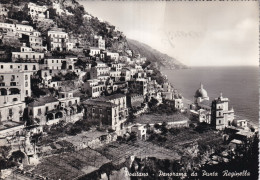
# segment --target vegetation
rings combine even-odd
[[[157,67],[155,68],[163,67],[161,68],[172,69],[177,69],[186,68],[186,66],[182,64],[174,58],[171,57],[156,50],[145,44],[139,42],[135,40],[127,39],[128,47],[136,53],[138,53],[145,57],[153,64],[157,64]]]
[[[222,172],[226,170],[230,172],[241,172],[245,170],[247,170],[247,172],[250,172],[250,176],[241,177],[237,177],[235,176],[232,178],[237,179],[250,179],[254,180],[258,179],[258,155],[259,149],[258,145],[259,141],[258,135],[255,135],[250,141],[245,143],[244,145],[239,148],[235,149],[234,153],[232,154],[233,158],[230,158],[230,161],[226,163],[222,162],[216,165],[211,165],[207,164],[196,172],[200,175],[200,179],[205,179],[207,178],[201,176],[202,172],[202,170],[206,170],[208,172],[214,172],[212,171],[220,172],[218,177],[213,177],[210,179],[231,179],[228,177],[222,177]]]
[[[177,109],[176,110],[172,104],[172,106],[164,103],[163,103],[158,106],[152,106],[150,109],[152,113],[163,114],[171,115],[176,113],[178,112]],[[149,103],[148,104],[149,106]]]

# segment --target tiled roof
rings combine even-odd
[[[55,98],[51,96],[45,96],[47,97],[42,97],[35,100],[33,101],[35,102],[30,103],[29,106],[33,107],[42,106],[48,103],[57,102],[59,101]]]
[[[109,107],[114,107],[118,106],[114,104],[115,103],[101,101],[93,100],[88,100],[84,102],[83,101],[83,105],[92,105],[96,106]]]
[[[211,101],[205,100],[199,103],[200,104],[205,105],[211,107]]]
[[[126,97],[126,95],[122,94],[113,94],[115,95],[106,96],[95,99],[98,101],[107,101],[119,98]]]

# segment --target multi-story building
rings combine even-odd
[[[8,72],[4,73],[0,73],[0,77],[1,95],[0,100],[2,103],[9,102],[19,101],[18,100],[24,101],[26,96],[31,96],[30,79],[31,73],[29,72]]]
[[[83,84],[82,89],[82,91],[87,93],[88,94],[92,97],[98,97],[100,96],[102,92],[104,92],[106,87],[104,82],[100,81],[97,79],[91,79],[89,80]]]
[[[0,62],[0,73],[13,72],[30,72],[31,74],[36,73],[39,69],[39,64],[37,63],[6,63]]]
[[[29,40],[30,46],[33,50],[40,51],[45,51],[47,50],[47,46],[43,46],[43,41],[41,36],[40,38],[40,32],[36,31],[35,31],[29,36]]]
[[[11,99],[12,98],[7,96],[9,95],[2,95],[2,94],[0,96],[1,100],[4,99],[3,96],[7,97],[9,98],[4,98],[8,101],[1,101],[0,104],[0,122],[7,121],[12,121],[19,122],[22,120],[23,116],[24,109],[25,107],[25,103],[21,101],[19,97]],[[2,88],[1,89],[1,93],[2,93]]]
[[[0,16],[8,16],[8,12],[9,12],[8,8],[7,8],[1,4],[0,5]]]
[[[64,66],[63,70],[64,68],[65,70],[65,59],[61,58],[49,57],[47,58],[45,58],[44,61],[44,66],[43,64],[44,69],[50,69],[55,70],[53,69],[60,70],[62,69],[62,66]]]
[[[121,71],[110,70],[110,77],[115,81],[119,81],[121,77]]]
[[[93,79],[97,79],[101,76],[105,76],[109,77],[110,73],[110,67],[108,67],[105,63],[99,62],[96,63],[98,64],[94,67],[91,67],[90,74],[90,78]]]
[[[96,47],[90,47],[87,49],[87,53],[90,55],[88,56],[95,56],[100,55],[100,49]]]
[[[16,28],[15,24],[5,23],[0,23],[0,29],[4,32],[2,33],[12,32],[16,32]]]
[[[105,53],[107,58],[108,57],[111,58],[109,59],[114,61],[117,62],[119,58],[119,54],[117,53],[111,52],[107,52]]]
[[[117,71],[121,71],[124,66],[124,64],[122,63],[112,63],[111,66],[111,70]]]
[[[31,3],[28,3],[29,12],[28,13],[32,18],[33,19],[38,19],[38,17],[44,14],[44,13],[47,9],[47,7],[45,6],[40,6],[30,2]]]
[[[29,118],[34,119],[38,119],[40,125],[44,125],[50,120],[58,119],[63,117],[63,111],[60,110],[59,106],[59,102],[56,98],[49,96],[45,96],[47,97],[41,97],[37,99],[33,102],[28,105],[28,114]]]
[[[22,44],[24,45],[20,47],[20,52],[12,52],[12,60],[13,62],[17,60],[21,60],[29,62],[32,61],[40,62],[39,61],[44,58],[44,53],[36,52],[32,51],[32,48],[27,47],[25,43]]]
[[[229,110],[228,103],[229,103],[229,99],[227,98],[223,98],[221,93],[219,97],[212,101],[212,106],[211,113],[212,119],[211,117],[212,123],[212,124],[216,129],[223,130],[225,127],[230,126],[233,124],[234,118],[234,110],[233,108]]]
[[[26,35],[30,36],[31,34],[34,30],[32,26],[21,24],[17,24],[15,25],[16,27],[16,31],[19,35],[19,37],[22,37],[23,34]]]
[[[67,114],[70,115],[76,114],[77,112],[77,105],[79,105],[80,101],[80,97],[75,97],[73,96],[73,92],[71,91],[61,91],[63,92],[59,92],[59,96],[58,99],[60,103],[60,107],[61,107],[67,110]]]
[[[48,31],[47,36],[48,34],[48,45],[49,45],[48,49],[52,51],[56,50],[59,51],[65,51],[67,50],[66,46],[68,42],[69,44],[68,33],[60,31],[61,30],[57,31],[51,30],[53,31]]]
[[[88,100],[84,102],[84,106],[86,110],[85,113],[87,119],[90,119],[98,121],[102,126],[107,126],[113,129],[116,133],[121,134],[123,133],[126,120],[128,116],[128,109],[126,105],[126,96],[122,94],[116,94],[111,96],[101,97],[100,98],[93,100]]]
[[[140,107],[141,107],[145,100],[144,96],[140,94],[128,94],[127,97],[127,102],[128,106],[134,109],[136,109]]]
[[[123,77],[124,81],[130,81],[131,77],[131,72],[129,68],[122,68],[121,73],[121,77]]]
[[[146,95],[147,93],[147,87],[148,81],[147,79],[143,79],[139,78],[141,79],[137,79],[133,81],[130,81],[128,82],[129,86],[129,91],[132,93],[139,93],[143,95]]]
[[[91,44],[91,46],[96,47],[102,50],[105,50],[105,40],[102,39],[102,36],[95,36],[93,37],[92,37],[90,42]]]

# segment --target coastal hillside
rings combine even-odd
[[[150,61],[154,63],[157,62],[160,67],[164,69],[180,69],[187,68],[187,66],[183,64],[174,58],[171,57],[158,51],[147,45],[138,41],[130,39],[127,39],[128,44],[129,48],[133,50],[134,52],[139,53],[143,56],[147,57]]]
[[[52,0],[41,0],[43,1],[36,0],[32,1],[26,0],[10,0],[12,1],[3,0],[2,3],[7,5],[9,10],[8,15],[8,19],[4,19],[3,21],[9,23],[27,23],[32,26],[37,30],[45,37],[48,31],[54,28],[62,28],[66,32],[78,42],[77,46],[88,47],[91,38],[96,35],[104,37],[106,49],[112,52],[117,52],[121,55],[127,55],[126,51],[130,49],[134,51],[135,53],[147,58],[151,62],[157,65],[162,68],[167,69],[181,69],[187,67],[175,59],[154,49],[147,45],[139,42],[135,40],[127,39],[123,32],[115,30],[116,28],[115,26],[92,15],[85,11],[84,7],[75,0],[62,0],[58,1]],[[27,14],[29,13],[28,4],[29,2],[33,2],[41,6],[46,6],[49,13],[49,20],[35,21]],[[54,2],[59,2],[59,4],[53,5]],[[12,47],[17,46],[13,42]],[[10,45],[6,43],[2,45]],[[9,5],[11,1],[12,6]],[[64,12],[61,14],[58,12]],[[1,49],[7,49],[5,47]]]

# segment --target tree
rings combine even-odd
[[[11,156],[10,159],[11,160],[15,161],[16,162],[20,161],[25,157],[24,153],[19,150],[18,151],[14,151]]]
[[[167,123],[165,122],[163,122],[160,129],[162,132],[162,134],[166,134],[168,131],[167,127]]]
[[[78,76],[75,72],[69,72],[64,75],[65,80],[75,80],[79,77]]]
[[[150,101],[148,103],[149,108],[151,108],[157,105],[159,101],[156,99],[152,97]]]
[[[157,123],[154,125],[155,130],[156,129],[160,129],[161,126]]]

